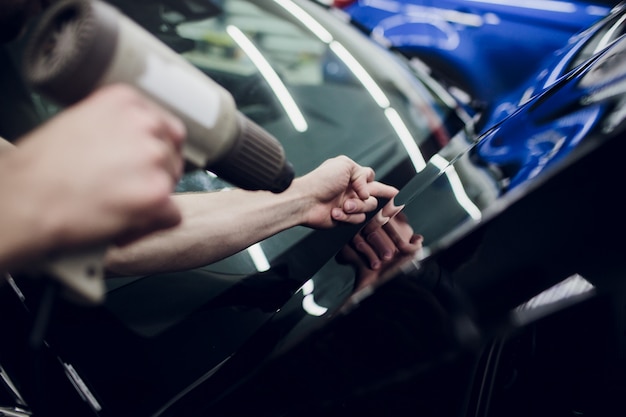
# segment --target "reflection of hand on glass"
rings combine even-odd
[[[344,264],[349,264],[354,267],[357,279],[356,290],[360,289],[377,281],[381,274],[390,267],[413,255],[422,248],[423,236],[415,234],[404,213],[398,212],[401,208],[396,207],[390,202],[362,231],[355,236],[350,244],[345,245],[337,256],[337,261]],[[391,213],[391,217],[386,216]]]

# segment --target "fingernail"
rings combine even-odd
[[[356,209],[356,205],[355,202],[351,201],[347,201],[344,206],[345,210],[349,212],[351,212],[355,210]]]
[[[376,261],[374,261],[373,263],[372,261],[371,268],[374,269],[378,269],[380,266],[380,262]]]

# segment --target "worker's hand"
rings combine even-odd
[[[422,248],[423,238],[420,234],[415,234],[404,213],[400,212],[387,219],[382,225],[375,218],[355,236],[351,242],[343,247],[336,257],[337,261],[344,264],[349,264],[355,269],[357,280],[356,290],[376,282],[384,271],[410,257],[415,255]]]
[[[363,222],[366,217],[365,213],[375,210],[378,204],[377,198],[392,198],[398,191],[394,187],[375,181],[375,173],[371,168],[361,166],[346,156],[339,156],[327,160],[316,169],[296,180],[295,186],[299,188],[303,198],[303,204],[307,205],[308,213],[303,224],[315,228],[328,228],[334,226],[338,222],[344,222],[356,224]]]
[[[30,192],[27,198],[20,198],[25,210],[32,210],[32,218],[38,218],[43,233],[49,236],[57,249],[109,240],[128,241],[156,230],[170,227],[180,223],[181,213],[169,197],[182,173],[181,147],[186,133],[182,122],[128,86],[115,85],[100,89],[81,102],[69,108],[16,143],[19,156],[19,171],[11,173],[14,184]]]
[[[366,260],[368,267],[374,270],[380,269],[386,261],[390,261],[397,256],[412,255],[422,248],[423,236],[414,233],[404,213],[400,212],[392,216],[384,224],[380,225],[375,219],[369,223],[353,238],[352,247]]]

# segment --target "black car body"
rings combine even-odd
[[[619,44],[615,44],[604,60],[599,57],[519,110],[539,122],[600,101],[606,110],[585,141],[558,164],[507,193],[491,170],[472,159],[472,149],[483,139],[471,137],[471,123],[455,105],[428,121],[425,137],[416,140],[424,160],[416,165],[402,139],[363,135],[358,122],[371,125],[355,114],[349,155],[377,170],[380,179],[402,188],[395,200],[413,229],[424,236],[425,249],[381,274],[377,281],[360,286],[351,267],[338,261],[336,255],[361,226],[343,226],[324,231],[290,230],[260,244],[270,268],[259,268],[245,253],[196,270],[142,277],[119,278],[109,281],[106,305],[87,309],[62,299],[56,300],[42,348],[28,344],[46,293],[46,283],[17,275],[0,289],[1,327],[0,361],[7,390],[0,405],[10,404],[13,412],[36,410],[36,415],[111,416],[267,416],[358,415],[487,416],[622,415],[625,409],[620,399],[626,385],[622,243],[624,203],[618,190],[624,173],[620,163],[624,150],[623,91],[620,86],[625,66],[605,64],[624,61]],[[284,124],[272,125],[277,114],[252,106],[268,129],[284,139],[288,155],[297,153]],[[312,2],[252,2],[269,9],[290,5],[320,19],[332,19]],[[188,178],[180,187],[214,188],[213,177]],[[320,128],[310,139],[321,139],[331,154],[342,138],[324,136],[327,131]],[[333,72],[336,89],[346,96],[345,73]],[[398,79],[385,72],[390,92],[397,92]],[[432,92],[436,84],[420,83],[415,91]],[[355,39],[367,61],[372,59],[369,48]],[[319,117],[327,128],[338,125],[327,117]],[[498,126],[515,125],[515,114]],[[136,12],[155,4],[138,2]],[[569,93],[591,83],[579,96]],[[323,107],[310,109],[315,117]]]

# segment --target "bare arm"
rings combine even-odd
[[[174,197],[182,213],[182,223],[176,228],[156,233],[132,244],[110,249],[106,259],[107,270],[115,273],[136,275],[193,268],[208,264],[229,256],[281,231],[297,225],[319,228],[331,228],[339,222],[359,223],[365,220],[365,212],[371,211],[377,207],[377,197],[391,197],[398,191],[394,188],[374,181],[374,173],[370,168],[362,167],[345,157],[338,157],[329,160],[307,175],[295,179],[290,187],[282,193],[276,194],[265,191],[232,190],[208,193],[179,194]]]
[[[3,151],[9,150],[14,148],[14,145],[8,141],[1,137],[0,138],[0,153],[5,152]]]
[[[108,270],[122,275],[131,274],[136,275],[185,269],[201,266],[220,260],[278,232],[296,225],[300,217],[301,205],[295,192],[284,192],[278,196],[266,191],[247,191],[239,189],[206,193],[192,193],[175,195],[174,200],[179,207],[183,218],[182,223],[174,229],[158,232],[134,243],[111,248],[108,252],[105,263]]]
[[[61,251],[114,240],[138,238],[155,230],[174,226],[181,220],[178,208],[171,199],[171,193],[182,172],[181,148],[185,133],[183,123],[127,86],[113,86],[99,90],[81,102],[71,107],[17,141],[12,151],[10,145],[1,145],[0,158],[0,270],[11,270],[42,259],[51,251]]]

